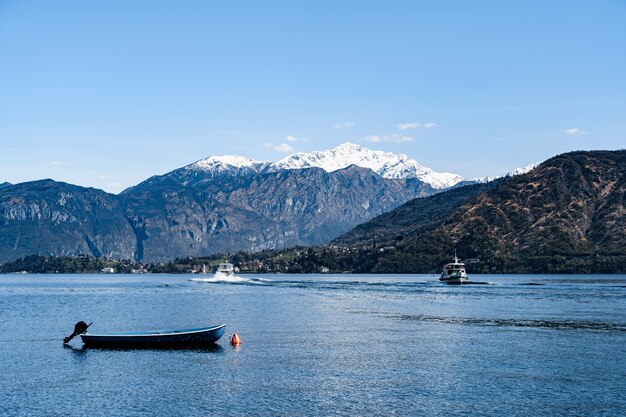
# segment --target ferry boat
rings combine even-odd
[[[461,284],[468,280],[467,275],[465,269],[465,264],[461,262],[457,256],[456,257],[456,252],[452,263],[445,264],[441,275],[439,279],[441,281],[450,284]]]
[[[219,274],[227,276],[234,276],[235,272],[234,265],[230,263],[226,262],[219,264],[215,275]]]

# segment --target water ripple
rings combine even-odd
[[[626,332],[626,323],[620,323],[589,321],[567,320],[551,320],[509,319],[487,318],[451,317],[440,316],[396,314],[391,315],[387,314],[385,316],[403,320],[427,322],[463,325],[468,325],[508,327],[543,328],[549,329],[578,330],[608,331],[615,332]]]

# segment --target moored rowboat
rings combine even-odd
[[[200,328],[135,332],[112,333],[100,334],[84,333],[79,335],[86,347],[155,347],[192,346],[205,345],[213,343],[220,339],[224,333],[226,325],[222,324],[216,326]]]

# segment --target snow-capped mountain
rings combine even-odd
[[[518,168],[511,171],[504,175],[505,177],[512,176],[521,175],[529,172],[541,164],[544,161],[539,161],[541,162],[537,162],[527,165],[528,166]]]
[[[192,171],[201,171],[213,173],[220,173],[227,172],[236,173],[240,171],[252,173],[266,171],[270,172],[315,167],[321,168],[328,172],[333,172],[354,165],[364,168],[368,168],[385,178],[394,179],[402,179],[415,178],[430,185],[435,189],[443,189],[448,188],[464,180],[461,176],[450,173],[438,173],[429,168],[423,166],[416,161],[403,154],[395,154],[390,152],[376,151],[351,143],[345,143],[329,150],[306,153],[296,153],[274,163],[254,160],[250,158],[238,156],[212,156],[189,165],[185,169]]]
[[[248,171],[257,172],[261,171],[271,164],[269,161],[258,161],[245,157],[233,155],[224,155],[220,156],[211,156],[205,159],[200,160],[185,167],[185,169],[193,171],[216,172],[228,172],[242,169]]]
[[[297,153],[287,157],[271,165],[272,169],[278,170],[285,169],[297,169],[311,167],[318,167],[330,172],[345,168],[352,165],[371,169],[383,177],[393,179],[401,179],[416,178],[423,182],[427,183],[436,189],[448,188],[465,179],[461,176],[450,173],[438,173],[429,168],[423,166],[416,161],[411,159],[406,155],[380,151],[374,151],[353,143],[345,143],[329,150],[306,153]]]
[[[184,167],[185,170],[196,172],[200,171],[212,173],[229,173],[234,174],[268,172],[315,167],[321,168],[328,172],[333,172],[354,165],[364,168],[368,168],[385,178],[394,179],[404,179],[415,178],[430,185],[433,189],[442,190],[462,182],[477,183],[484,183],[503,177],[524,174],[540,164],[536,163],[512,171],[503,175],[489,176],[468,180],[457,174],[445,172],[436,172],[403,154],[371,150],[362,146],[348,142],[331,149],[323,151],[315,151],[308,153],[298,152],[276,162],[260,161],[245,157],[229,155],[219,156],[212,156]]]
[[[521,175],[529,172],[543,162],[536,162],[526,166],[514,169],[515,170],[510,171],[503,175],[500,175],[481,177],[468,180],[469,182],[484,183],[492,181],[500,178],[516,176],[517,175]]]

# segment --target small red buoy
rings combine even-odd
[[[233,347],[236,347],[240,345],[241,344],[241,340],[237,333],[235,331],[231,337],[230,342]]]

